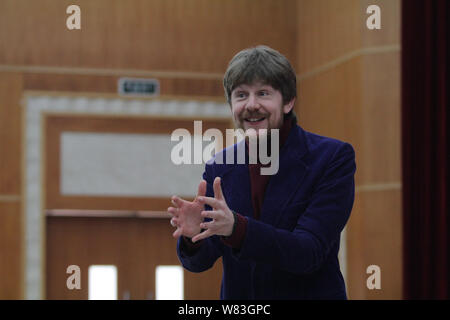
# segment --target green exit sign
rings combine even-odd
[[[159,85],[159,81],[155,79],[131,78],[120,78],[118,82],[118,91],[120,95],[129,96],[137,96],[144,97],[155,96],[159,95],[160,88]]]

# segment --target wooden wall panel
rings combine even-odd
[[[46,246],[48,254],[46,263],[48,267],[47,278],[47,291],[46,298],[51,299],[88,299],[88,267],[92,264],[109,264],[116,265],[118,269],[118,299],[124,299],[124,293],[128,290],[130,299],[155,299],[155,268],[159,265],[180,265],[176,252],[176,241],[171,235],[173,229],[170,225],[168,219],[99,218],[47,217],[48,236]],[[216,263],[212,269],[200,274],[192,273],[186,270],[184,276],[185,299],[219,299],[221,276],[221,263]],[[81,270],[81,290],[68,290],[66,286],[68,275],[65,271],[70,264],[78,265]]]
[[[336,138],[350,143],[355,147],[357,160],[361,154],[361,149],[363,145],[362,137],[360,133],[362,129],[362,123],[360,120],[362,116],[362,111],[360,102],[362,93],[362,84],[357,81],[349,80],[358,78],[361,65],[361,59],[354,59],[340,64],[334,68],[306,78],[300,81],[298,87],[299,96],[296,105],[296,112],[301,126],[306,130],[322,135]],[[356,176],[358,182],[360,171],[357,169]]]
[[[391,45],[400,46],[401,40],[401,0],[360,0],[360,15],[364,20],[370,15],[366,13],[367,6],[375,4],[380,7],[381,17],[381,29],[375,30],[370,30],[363,25],[361,25],[361,42],[363,47],[374,47],[382,45]]]
[[[381,290],[368,290],[366,287],[366,295],[367,299],[402,299],[402,293],[402,220],[401,189],[395,190],[384,190],[380,191],[364,192],[360,195],[362,204],[364,219],[364,226],[366,242],[364,250],[366,266],[373,264],[379,266],[381,271]],[[370,275],[366,274],[366,278]]]
[[[23,256],[22,245],[23,241],[21,203],[22,149],[21,151],[22,129],[22,109],[20,105],[20,101],[22,89],[22,75],[15,73],[0,73],[0,299],[19,299],[23,297],[23,285],[22,268]]]
[[[297,104],[296,111],[304,128],[322,135],[334,137],[351,143],[356,151],[358,169],[356,174],[357,184],[400,183],[400,148],[401,144],[400,133],[400,61],[399,52],[389,52],[376,55],[372,54],[358,57],[314,76],[308,77],[300,82],[299,89],[300,94]],[[360,77],[361,70],[364,70],[364,77]]]
[[[299,27],[297,47],[299,60],[299,65],[298,73],[303,74],[316,68],[330,63],[337,59],[362,50],[380,46],[391,45],[398,47],[400,42],[400,0],[303,0],[299,0],[299,5],[298,23]],[[369,16],[366,11],[370,5],[379,5],[381,13],[381,30],[369,30],[366,26],[366,21]]]
[[[401,141],[400,76],[400,52],[396,51],[363,56],[361,61],[362,83],[362,116],[361,121],[364,132],[360,164],[363,169],[360,174],[360,183],[366,184],[401,183]]]
[[[48,236],[46,245],[47,249],[47,299],[88,299],[88,267],[93,264],[110,264],[118,267],[118,298],[123,300],[124,294],[128,290],[131,299],[147,299],[149,293],[154,299],[155,273],[155,266],[160,265],[180,265],[179,261],[176,255],[176,241],[171,235],[172,228],[168,219],[101,218],[69,218],[47,217]],[[71,264],[78,265],[81,270],[81,290],[67,290],[66,285],[66,267]]]
[[[303,74],[359,48],[360,41],[359,37],[361,16],[359,16],[359,0],[299,0],[298,9],[298,40],[297,42],[299,74]]]
[[[363,191],[357,193],[354,208],[348,225],[347,236],[347,254],[349,258],[347,266],[347,277],[349,299],[402,299],[402,266],[401,262],[402,242],[402,224],[401,189],[389,190]],[[381,272],[381,289],[369,290],[366,285],[366,281],[369,276],[365,271],[369,265],[379,265]]]
[[[21,203],[17,201],[8,202],[0,200],[0,299],[21,299],[23,296],[23,272],[22,263],[23,259],[22,242],[23,244],[22,235]]]
[[[168,70],[222,73],[233,54],[246,47],[259,44],[268,44],[284,52],[292,61],[296,60],[296,45],[294,40],[296,33],[296,0],[261,0],[256,3],[252,0],[232,0],[228,1],[214,0],[132,0],[128,1],[116,0],[80,0],[75,3],[81,7],[81,30],[67,30],[66,25],[66,8],[74,1],[64,0],[43,0],[36,2],[24,0],[2,0],[0,4],[0,64],[13,65],[30,65],[96,68],[155,70]]]
[[[21,74],[11,73],[0,73],[0,194],[12,194],[17,195],[21,193],[21,162],[22,117],[22,108],[20,104],[22,89],[22,78]]]

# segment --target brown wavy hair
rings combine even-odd
[[[226,98],[231,107],[231,93],[236,87],[242,84],[251,84],[259,81],[263,83],[271,86],[275,89],[281,92],[283,99],[283,104],[286,104],[297,96],[296,74],[292,66],[286,57],[277,51],[267,46],[260,45],[255,47],[245,49],[236,54],[231,60],[226,71],[223,80],[223,84]],[[288,116],[296,115],[292,109]]]

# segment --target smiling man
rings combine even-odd
[[[288,114],[292,109],[295,101],[295,98],[285,104],[283,102],[283,98],[280,91],[275,89],[270,85],[259,81],[249,85],[242,84],[238,86],[232,91],[231,98],[231,103],[234,121],[236,126],[244,130],[253,129],[259,132],[263,129],[269,130],[274,129],[280,129],[283,123],[284,114]]]
[[[341,233],[349,217],[354,202],[354,174],[356,169],[354,150],[348,143],[310,133],[299,127],[293,108],[297,97],[296,75],[289,61],[277,51],[264,45],[240,51],[230,62],[223,81],[226,95],[236,127],[256,133],[256,139],[268,141],[279,138],[279,170],[273,175],[261,175],[261,162],[240,164],[208,161],[195,200],[190,202],[176,196],[172,196],[172,205],[167,211],[172,215],[171,223],[176,229],[173,236],[178,239],[177,252],[182,265],[191,272],[202,272],[212,267],[218,258],[223,257],[223,276],[221,290],[221,299],[347,299],[346,291],[338,260]],[[227,153],[239,149],[239,143],[224,150],[214,157],[224,157]],[[244,144],[248,161],[249,143],[246,139],[240,143]],[[279,135],[272,135],[273,130],[279,130]]]

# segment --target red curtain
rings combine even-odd
[[[404,299],[449,299],[450,287],[450,265],[449,166],[450,160],[449,131],[449,92],[450,88],[449,67],[450,0],[403,0],[402,5],[402,138],[403,232],[404,248],[403,253]]]

